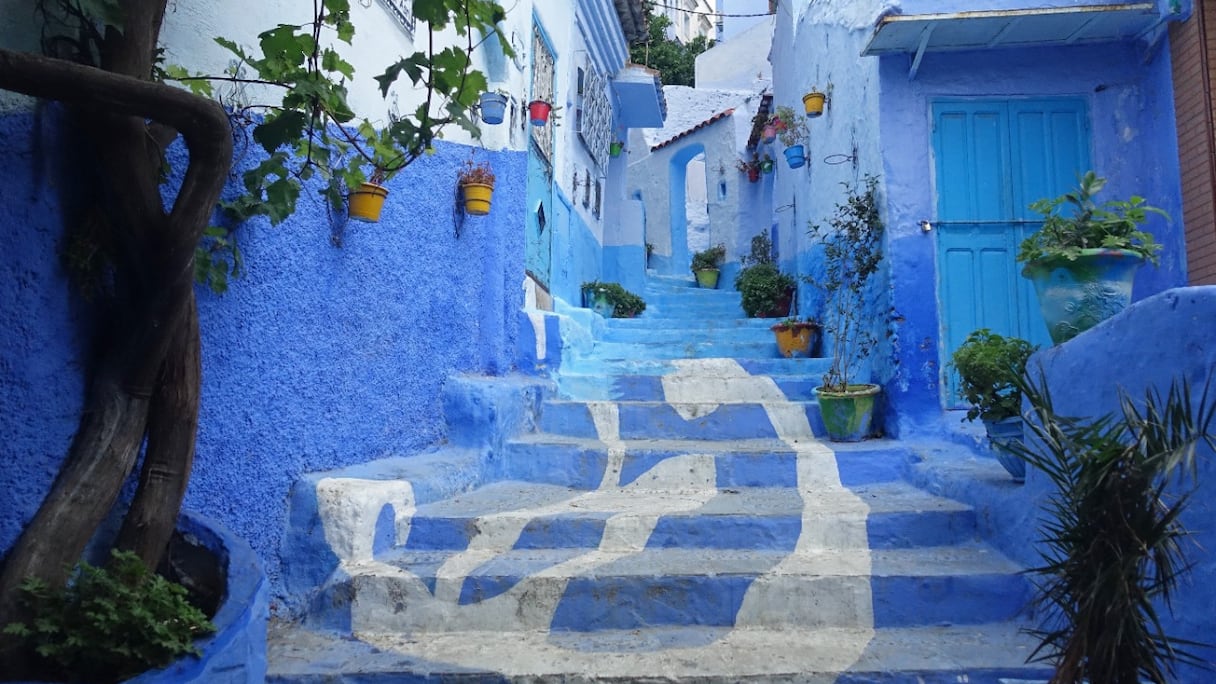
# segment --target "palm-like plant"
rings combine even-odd
[[[1036,385],[1022,377],[1018,382],[1032,409],[1027,424],[1036,439],[1006,447],[1048,477],[1055,490],[1045,506],[1051,518],[1042,524],[1043,565],[1029,571],[1037,577],[1038,603],[1044,610],[1043,627],[1033,633],[1042,641],[1030,659],[1055,663],[1054,684],[1074,684],[1084,681],[1107,684],[1137,684],[1143,680],[1161,684],[1176,681],[1176,663],[1203,664],[1196,656],[1180,648],[1199,644],[1165,634],[1156,606],[1169,607],[1178,581],[1188,568],[1182,544],[1189,534],[1178,520],[1195,485],[1195,456],[1198,445],[1216,446],[1210,429],[1216,404],[1208,401],[1208,386],[1194,405],[1188,383],[1174,383],[1164,396],[1150,388],[1141,406],[1125,393],[1120,392],[1120,417],[1112,413],[1092,420],[1057,415],[1043,377]]]

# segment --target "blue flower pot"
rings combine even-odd
[[[799,168],[805,165],[804,146],[800,144],[786,147],[783,152],[790,168]]]
[[[1024,431],[1022,418],[1016,416],[997,421],[983,420],[991,448],[1000,463],[1012,477],[1015,483],[1023,483],[1025,479],[1026,465],[1022,459],[1009,451],[1005,448],[1008,443],[1022,443]]]
[[[1084,249],[1074,261],[1063,257],[1049,257],[1027,263],[1021,274],[1033,282],[1042,314],[1054,344],[1061,344],[1123,310],[1130,304],[1135,273],[1144,260],[1135,252],[1116,249]]]
[[[505,96],[498,93],[490,92],[486,92],[481,95],[480,105],[481,113],[481,118],[485,123],[494,125],[503,123],[507,101]]]

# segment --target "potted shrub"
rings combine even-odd
[[[824,375],[821,386],[815,389],[823,419],[829,438],[835,441],[859,441],[870,434],[875,400],[881,388],[869,382],[856,382],[854,375],[876,346],[878,339],[873,329],[874,313],[867,309],[871,278],[878,272],[882,258],[883,224],[879,215],[876,177],[868,174],[859,185],[845,184],[845,199],[838,204],[826,228],[813,223],[808,233],[821,244],[824,264],[821,278],[807,277],[807,281],[818,288],[825,296],[824,331],[832,340],[829,370]]]
[[[615,282],[588,281],[581,284],[581,288],[585,307],[591,308],[597,313],[606,318],[632,318],[641,314],[646,308],[645,301],[639,296]]]
[[[811,356],[820,327],[813,319],[806,318],[790,317],[773,325],[769,328],[774,332],[779,353],[786,358],[791,358],[797,354],[806,357]]]
[[[1021,392],[1018,387],[1018,381],[1024,374],[1027,361],[1037,348],[1025,340],[1013,337],[1005,337],[984,328],[971,333],[953,355],[950,364],[960,376],[960,396],[972,405],[965,416],[969,422],[979,418],[983,423],[990,442],[999,460],[1016,482],[1023,482],[1025,477],[1025,462],[1008,452],[1005,447],[1010,441],[1022,442]]]
[[[720,271],[720,267],[725,258],[726,249],[724,244],[721,243],[705,250],[697,252],[693,255],[690,267],[695,276],[698,286],[709,289],[713,289],[717,287]]]
[[[1027,426],[1035,439],[1009,447],[1046,478],[1050,493],[1043,507],[1045,519],[1040,528],[1043,565],[1028,570],[1035,584],[1042,628],[1033,632],[1041,642],[1030,658],[1055,666],[1054,683],[1166,684],[1180,681],[1174,665],[1180,662],[1207,668],[1211,665],[1187,650],[1196,643],[1167,635],[1157,608],[1169,607],[1179,582],[1191,566],[1183,551],[1189,534],[1179,519],[1197,487],[1196,447],[1216,448],[1211,429],[1216,408],[1207,385],[1196,403],[1186,380],[1173,383],[1166,395],[1151,387],[1140,401],[1120,392],[1121,411],[1090,419],[1066,418],[1055,413],[1045,377],[1034,384],[1018,381],[1030,407]]]
[[[779,106],[772,120],[777,131],[778,137],[785,148],[783,152],[790,168],[799,168],[805,165],[805,142],[809,136],[809,132],[803,117],[798,116],[794,110],[787,106]]]
[[[534,126],[544,126],[548,121],[552,106],[549,102],[538,99],[530,102],[528,106],[530,122]]]
[[[741,159],[737,161],[736,166],[740,172],[747,174],[749,182],[756,182],[759,180],[761,171],[761,161],[758,155],[753,153],[752,158],[748,160]]]
[[[774,168],[774,162],[771,156],[765,154],[759,163],[761,172],[765,174],[769,174],[773,172]]]
[[[766,232],[752,237],[750,254],[743,256],[740,260],[742,267],[735,280],[735,287],[741,294],[741,305],[747,317],[774,318],[788,316],[796,281],[793,277],[781,272],[777,266],[772,255],[772,243]]]
[[[1140,229],[1151,212],[1169,218],[1161,209],[1147,205],[1143,197],[1133,196],[1127,200],[1111,200],[1098,204],[1093,197],[1106,185],[1106,180],[1089,171],[1080,179],[1078,188],[1055,198],[1038,200],[1029,207],[1044,218],[1043,228],[1021,242],[1017,259],[1025,264],[1022,274],[1034,283],[1042,314],[1055,345],[1064,342],[1120,311],[1130,303],[1135,272],[1144,261],[1156,264],[1160,247],[1151,234]]]
[[[465,207],[465,211],[471,215],[485,215],[489,213],[495,180],[495,176],[489,163],[485,162],[475,163],[471,156],[459,170],[457,180]]]
[[[814,118],[823,114],[826,102],[826,94],[813,88],[809,92],[803,95],[802,99],[804,106],[806,118]]]

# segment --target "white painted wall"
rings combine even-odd
[[[734,89],[752,91],[761,91],[772,83],[773,69],[769,61],[769,52],[773,37],[774,17],[766,17],[729,41],[717,44],[712,48],[697,56],[695,63],[695,83],[698,88],[717,89]]]

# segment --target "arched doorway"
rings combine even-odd
[[[672,275],[687,275],[693,251],[704,249],[710,245],[705,153],[704,144],[692,143],[678,150],[672,156],[668,167],[669,189],[669,232],[671,240],[671,256],[670,267]]]

